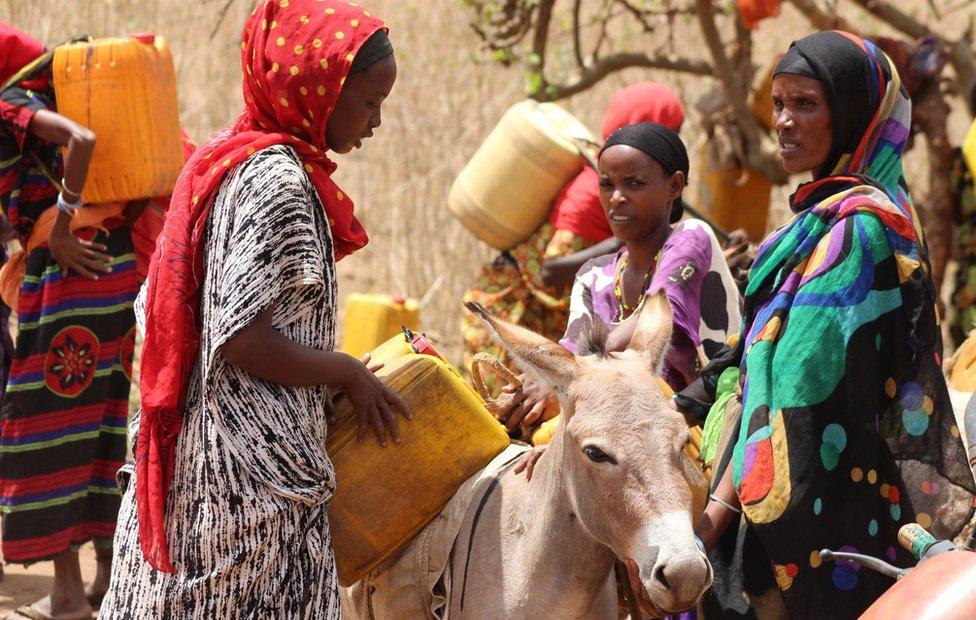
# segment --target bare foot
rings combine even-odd
[[[21,620],[25,618],[63,620],[89,620],[93,614],[93,609],[84,597],[77,600],[55,600],[50,594],[27,607],[21,608],[7,616],[7,620]]]
[[[91,584],[85,587],[85,595],[90,605],[94,608],[100,607],[101,602],[108,590],[111,572],[111,563],[112,559],[110,555],[105,558],[96,558],[97,567],[96,574]]]

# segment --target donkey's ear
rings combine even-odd
[[[527,329],[495,317],[479,304],[466,301],[465,307],[484,321],[500,343],[512,357],[521,369],[543,384],[548,386],[558,393],[564,393],[576,375],[579,365],[574,355],[563,347]]]
[[[638,319],[638,323],[628,348],[641,354],[651,369],[658,373],[661,369],[669,340],[672,334],[673,320],[670,305],[665,294],[662,290],[651,297],[645,299]]]

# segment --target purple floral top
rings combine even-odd
[[[664,289],[672,308],[675,329],[665,361],[664,378],[673,389],[679,390],[698,375],[701,367],[699,352],[707,358],[715,354],[738,328],[741,320],[741,297],[712,229],[701,220],[689,219],[677,223],[663,246],[658,264],[647,290],[648,295]],[[569,324],[560,344],[575,353],[579,341],[595,319],[611,327],[615,326],[620,309],[614,293],[614,280],[618,262],[626,251],[624,247],[619,252],[598,257],[587,262],[578,272],[571,296]]]

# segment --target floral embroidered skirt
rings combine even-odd
[[[79,236],[106,245],[113,259],[111,272],[91,281],[72,271],[65,277],[45,245],[38,248],[27,258],[26,273],[20,294],[15,352],[0,417],[0,512],[3,516],[2,549],[6,562],[28,563],[48,559],[91,538],[104,539],[113,537],[120,500],[114,476],[125,459],[128,404],[135,339],[133,304],[139,285],[129,226],[120,226],[104,231],[84,230]]]
[[[557,229],[547,221],[530,238],[506,252],[484,267],[472,286],[463,296],[463,300],[477,302],[499,317],[527,328],[555,341],[563,336],[568,321],[570,286],[561,291],[545,285],[542,280],[542,266],[544,261],[569,255],[591,246],[592,242],[569,231]],[[469,369],[471,359],[477,352],[486,351],[502,359],[507,365],[516,370],[477,318],[465,310],[462,320],[462,334],[465,366]],[[493,392],[503,386],[497,379],[486,377],[486,383]]]

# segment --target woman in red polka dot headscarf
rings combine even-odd
[[[135,477],[125,490],[119,520],[112,584],[101,610],[111,617],[297,617],[338,618],[337,584],[326,510],[335,488],[334,471],[325,450],[327,385],[343,390],[359,415],[361,440],[370,426],[383,443],[399,440],[395,411],[410,415],[400,397],[384,386],[362,362],[332,350],[336,315],[335,262],[367,244],[367,235],[354,216],[352,202],[330,177],[336,168],[327,151],[344,153],[361,146],[380,124],[380,110],[396,79],[396,66],[385,25],[360,6],[335,0],[271,0],[261,2],[244,27],[241,46],[245,108],[233,126],[213,135],[188,162],[179,179],[150,270],[144,302],[136,306],[146,334],[142,365],[142,410],[134,445]]]

